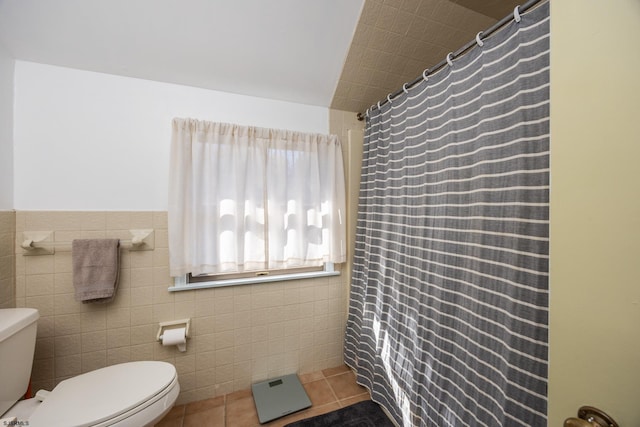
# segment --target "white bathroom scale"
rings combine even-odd
[[[309,407],[312,405],[310,400],[296,374],[290,374],[258,383],[252,384],[252,392],[260,423],[262,424]]]

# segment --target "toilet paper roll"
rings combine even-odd
[[[176,345],[179,351],[183,352],[186,351],[186,328],[176,328],[174,329],[169,329],[164,331],[162,338],[162,345],[167,346]]]

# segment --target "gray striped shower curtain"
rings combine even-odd
[[[549,4],[545,3],[523,15],[520,23],[512,22],[454,62],[405,93],[369,113],[366,126],[355,253],[344,354],[346,363],[356,371],[357,379],[401,426],[545,426],[547,421],[549,126]]]

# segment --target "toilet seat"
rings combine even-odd
[[[110,366],[86,373],[63,381],[55,387],[29,418],[29,427],[82,427],[116,425],[120,422],[124,425],[143,425],[154,420],[172,407],[179,391],[176,371],[174,366],[166,362],[140,361]],[[125,422],[129,418],[136,418],[135,424]],[[146,422],[139,418],[149,418]],[[145,409],[147,414],[142,416]]]

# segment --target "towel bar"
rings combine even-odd
[[[27,256],[34,255],[50,255],[54,254],[56,249],[61,252],[71,252],[71,242],[53,242],[53,232],[33,232],[27,231],[23,233],[23,240],[20,246],[23,250],[23,255]],[[154,229],[145,229],[143,230],[129,230],[131,237],[130,239],[120,239],[121,248],[133,251],[138,251],[153,250],[155,246]]]

